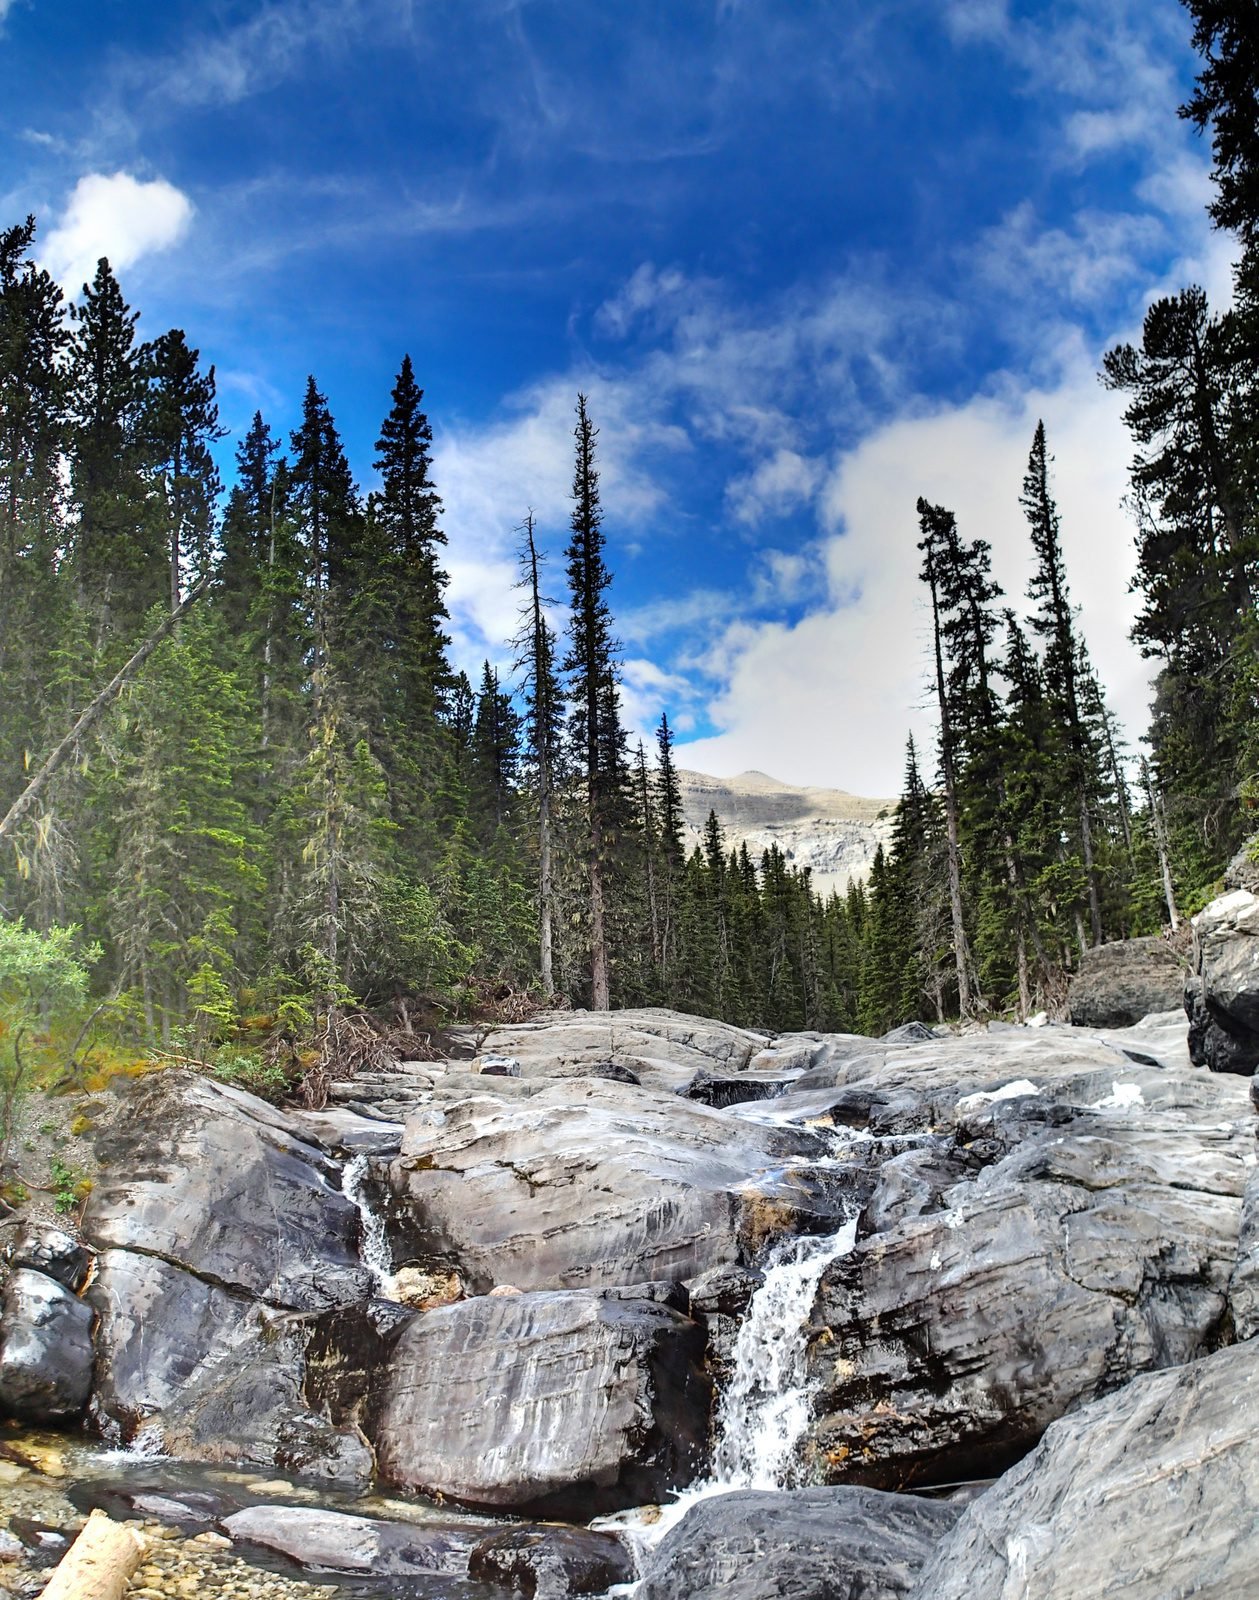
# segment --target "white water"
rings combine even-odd
[[[384,1220],[373,1208],[366,1187],[369,1164],[368,1155],[359,1153],[345,1163],[342,1176],[342,1192],[355,1206],[361,1217],[360,1259],[371,1275],[377,1294],[389,1298],[393,1285],[393,1259]]]
[[[857,1222],[853,1217],[834,1236],[793,1238],[775,1246],[736,1340],[732,1375],[718,1408],[712,1482],[722,1489],[777,1489],[790,1486],[798,1447],[810,1422],[811,1405],[806,1376],[806,1325],[825,1267],[854,1247]]]
[[[641,1572],[643,1558],[698,1502],[739,1489],[773,1490],[791,1487],[799,1469],[797,1455],[811,1418],[811,1400],[806,1371],[807,1323],[822,1275],[832,1262],[852,1251],[858,1222],[854,1216],[835,1235],[790,1238],[775,1245],[767,1261],[762,1284],[753,1295],[736,1340],[731,1377],[717,1407],[712,1472],[664,1506],[596,1519],[592,1526],[619,1530],[634,1548]],[[638,1584],[616,1586],[608,1595],[632,1596]]]

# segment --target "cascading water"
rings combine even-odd
[[[808,1316],[826,1267],[853,1249],[858,1221],[853,1216],[833,1235],[790,1238],[774,1246],[765,1265],[763,1281],[752,1297],[736,1340],[731,1375],[718,1407],[711,1475],[685,1490],[649,1520],[640,1512],[598,1519],[591,1525],[618,1529],[635,1547],[641,1571],[643,1557],[697,1502],[740,1489],[772,1490],[792,1487],[798,1449],[810,1423],[811,1407],[806,1368]],[[637,1583],[609,1589],[608,1596],[633,1596]]]
[[[821,1277],[830,1263],[853,1249],[857,1224],[853,1217],[833,1236],[792,1238],[776,1245],[766,1265],[763,1284],[754,1294],[736,1340],[732,1374],[718,1408],[711,1487],[722,1491],[736,1489],[776,1489],[790,1486],[797,1450],[810,1421],[810,1400],[806,1378],[806,1324]]]
[[[379,1295],[388,1298],[393,1288],[393,1264],[392,1253],[384,1220],[373,1207],[367,1187],[369,1157],[361,1153],[350,1158],[345,1164],[342,1176],[342,1192],[355,1206],[361,1217],[360,1259],[372,1276],[374,1287]]]

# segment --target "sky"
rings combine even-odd
[[[919,494],[955,510],[964,536],[987,538],[1010,604],[1023,607],[1030,549],[1018,499],[1036,419],[1047,427],[1071,590],[1105,688],[1135,747],[1146,724],[1149,668],[1129,643],[1133,530],[1123,503],[1131,444],[1097,373],[1105,348],[1136,336],[1149,301],[1193,281],[1227,302],[1231,244],[1208,227],[1209,148],[1176,114],[1196,72],[1187,14],[1171,0],[430,0],[0,0],[0,226],[37,214],[37,255],[73,295],[106,253],[149,338],[178,325],[216,368],[226,465],[256,409],[283,435],[295,426],[308,372],[328,396],[360,485],[372,487],[374,444],[402,354],[410,353],[435,433],[434,476],[444,502],[453,654],[475,679],[485,657],[507,672],[516,622],[516,528],[532,508],[562,598],[575,395],[585,391],[596,425],[627,721],[646,734],[667,710],[682,764],[725,777],[747,769],[881,797],[899,792],[907,733],[932,742],[915,505]]]

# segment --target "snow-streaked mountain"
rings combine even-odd
[[[814,886],[824,896],[834,889],[843,892],[849,878],[866,876],[879,843],[889,839],[896,801],[858,797],[836,789],[792,786],[753,770],[726,780],[687,770],[678,771],[688,834],[688,850],[699,840],[710,810],[715,811],[724,828],[728,849],[746,842],[755,862],[772,842],[777,844],[791,864],[812,869]]]

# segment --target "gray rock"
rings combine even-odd
[[[94,1414],[115,1424],[126,1441],[142,1430],[156,1430],[167,1452],[183,1459],[216,1463],[244,1462],[260,1468],[282,1469],[352,1484],[364,1482],[372,1472],[371,1454],[355,1425],[351,1407],[331,1421],[307,1399],[308,1349],[313,1334],[322,1331],[322,1319],[274,1311],[207,1283],[166,1262],[129,1251],[103,1251],[88,1296],[98,1315]],[[321,1344],[321,1363],[331,1360],[326,1339]]]
[[[913,1021],[894,1028],[884,1033],[881,1037],[882,1042],[888,1044],[918,1043],[935,1039],[939,1036],[929,1026],[917,1021]]]
[[[1259,1331],[1259,1166],[1251,1171],[1243,1194],[1237,1255],[1229,1285],[1228,1296],[1235,1336],[1239,1340],[1252,1339]]]
[[[1034,1096],[1027,1102],[995,1103],[987,1114],[993,1150],[1011,1152],[939,1196],[947,1209],[922,1215],[917,1192],[900,1220],[886,1207],[881,1231],[829,1266],[820,1290],[809,1362],[818,1387],[811,1443],[816,1470],[832,1479],[895,1487],[992,1475],[1031,1447],[1051,1420],[1143,1371],[1175,1365],[1205,1354],[1223,1340],[1243,1192],[1255,1158],[1251,1118],[1205,1121],[1195,1112],[1116,1107],[1094,1111],[1039,1106],[1040,1126],[1019,1108],[1039,1109]],[[973,1146],[975,1127],[965,1125],[958,1136]]]
[[[0,1253],[0,1257],[9,1268],[28,1267],[54,1279],[76,1295],[81,1290],[88,1277],[92,1259],[90,1252],[69,1233],[46,1222],[31,1220],[19,1225],[9,1225]]]
[[[920,1573],[914,1600],[978,1600],[982,1597],[1016,1595],[1022,1600],[1086,1600],[1120,1594],[1127,1600],[1162,1600],[1191,1594],[1204,1600],[1232,1600],[1254,1593],[1259,1552],[1259,1346],[1252,1341],[1173,1370],[1145,1377],[1053,1424],[1035,1451],[966,1509],[954,1530],[943,1539]]]
[[[197,1368],[157,1419],[165,1451],[179,1459],[230,1465],[248,1464],[359,1487],[371,1480],[374,1465],[371,1449],[354,1425],[336,1425],[309,1408],[304,1395],[305,1351],[310,1330],[307,1319],[255,1307],[240,1325],[230,1345]]]
[[[667,1092],[686,1093],[702,1070],[743,1070],[768,1042],[765,1036],[723,1023],[656,1008],[620,1011],[551,1013],[535,1021],[497,1028],[483,1041],[482,1051],[517,1062],[522,1077],[551,1076],[577,1068],[608,1064],[629,1069],[644,1086]]]
[[[626,1547],[612,1535],[583,1528],[546,1524],[513,1528],[484,1540],[473,1550],[467,1567],[470,1578],[501,1585],[528,1600],[567,1600],[571,1596],[601,1595],[615,1584],[630,1582],[635,1578],[635,1564]]]
[[[26,1266],[12,1271],[4,1288],[0,1321],[0,1412],[34,1423],[57,1423],[81,1412],[90,1394],[93,1358],[91,1309],[55,1280]]]
[[[383,1577],[422,1573],[439,1573],[462,1576],[467,1570],[469,1554],[485,1533],[484,1524],[436,1516],[413,1522],[392,1521],[290,1504],[250,1506],[223,1519],[222,1525],[234,1541],[276,1550],[306,1569]]]
[[[1259,1064],[1259,896],[1239,888],[1215,900],[1194,918],[1193,978],[1186,988],[1186,1006],[1190,1019],[1189,1044],[1192,1058],[1217,1072],[1251,1075]]]
[[[1224,885],[1226,890],[1243,889],[1259,895],[1259,862],[1254,853],[1259,847],[1259,834],[1248,840],[1229,862],[1224,874]]]
[[[408,1124],[401,1155],[389,1169],[390,1185],[411,1226],[410,1248],[417,1259],[455,1267],[474,1293],[505,1285],[523,1289],[597,1287],[692,1277],[716,1265],[750,1258],[768,1237],[811,1220],[815,1229],[844,1211],[837,1177],[809,1167],[826,1149],[812,1133],[738,1123],[719,1111],[622,1083],[582,1079],[544,1084],[524,1097],[483,1092],[480,1077]]]
[[[702,1370],[704,1341],[698,1326],[665,1307],[639,1301],[615,1301],[581,1291],[479,1297],[420,1315],[403,1330],[387,1370],[376,1440],[381,1478],[407,1489],[436,1492],[467,1504],[578,1518],[656,1500],[692,1478],[703,1457],[711,1390]]]
[[[649,1555],[637,1600],[816,1600],[898,1600],[911,1592],[918,1572],[939,1540],[957,1521],[958,1509],[943,1502],[852,1487],[803,1489],[783,1492],[735,1492],[698,1502]]]
[[[85,1236],[99,1248],[123,1248],[159,1257],[215,1285],[278,1305],[310,1310],[368,1299],[372,1280],[356,1258],[360,1216],[341,1192],[339,1168],[297,1133],[291,1120],[251,1095],[187,1073],[170,1071],[141,1080],[124,1091],[125,1106],[115,1126],[97,1139],[96,1153],[103,1169],[90,1198],[83,1225]]]
[[[1148,1014],[1166,1012],[1182,1005],[1187,966],[1183,956],[1161,937],[1155,936],[1108,943],[1086,951],[1069,986],[1068,1005],[1072,1025],[1094,1028],[1120,1028],[1135,1024]]]

